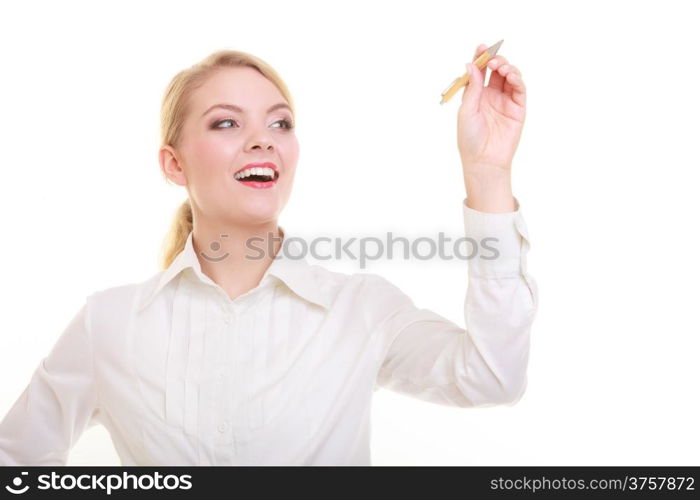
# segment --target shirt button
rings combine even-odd
[[[224,433],[227,429],[227,425],[225,422],[220,424],[219,423],[218,430],[220,433]]]
[[[224,318],[224,322],[227,324],[230,324],[231,320],[231,316],[228,314],[226,314]]]

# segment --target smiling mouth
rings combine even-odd
[[[262,174],[254,174],[246,176],[245,177],[238,174],[234,175],[234,179],[246,186],[256,188],[268,188],[273,186],[277,183],[279,176],[279,172],[274,171],[272,175]]]
[[[235,180],[244,181],[267,182],[276,181],[279,177],[279,172],[275,171],[272,175],[264,174],[255,174],[249,175],[244,177],[239,174],[234,175]]]

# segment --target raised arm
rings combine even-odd
[[[436,403],[466,407],[499,404],[513,404],[521,398],[526,388],[530,330],[537,310],[537,290],[535,281],[526,272],[526,258],[530,244],[524,219],[511,189],[511,165],[521,134],[525,117],[525,87],[519,70],[500,55],[487,64],[492,71],[488,86],[484,86],[486,71],[470,63],[466,65],[470,75],[458,113],[457,136],[467,197],[462,206],[466,236],[478,244],[479,253],[469,260],[468,287],[464,303],[465,329],[429,310],[416,308],[410,298],[393,285],[379,277],[374,277],[368,291],[373,298],[367,310],[378,340],[380,364],[377,385]],[[494,260],[480,251],[485,247],[498,249]],[[482,43],[476,50],[474,60],[488,47]]]
[[[499,258],[489,259],[478,256],[469,261],[468,285],[464,302],[464,328],[430,310],[417,308],[409,297],[393,284],[376,275],[368,275],[367,294],[368,301],[367,316],[373,327],[379,347],[380,367],[377,378],[378,386],[437,404],[466,407],[513,404],[521,398],[526,388],[531,328],[537,309],[537,292],[535,280],[526,273],[526,256],[529,249],[529,240],[524,220],[516,199],[517,212],[498,214],[487,214],[475,211],[463,203],[465,235],[478,243],[488,237],[497,238],[486,243],[489,247],[499,249]]]
[[[69,451],[85,429],[96,422],[98,407],[93,374],[93,350],[90,329],[89,303],[89,299],[74,316],[48,355],[39,364],[34,372],[30,382],[0,423],[0,466],[20,465],[66,465]]]

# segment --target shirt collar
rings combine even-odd
[[[299,242],[294,239],[290,240],[285,230],[279,227],[287,251],[282,255],[282,249],[263,275],[261,284],[271,276],[280,280],[297,295],[306,300],[322,306],[327,309],[330,307],[330,300],[309,263],[303,255]],[[155,286],[150,292],[146,292],[140,302],[138,312],[147,307],[167,284],[182,272],[188,269],[201,281],[213,286],[218,286],[214,281],[202,272],[200,263],[196,255],[193,244],[193,233],[191,230],[186,240],[183,250],[177,255],[168,268],[164,270]]]

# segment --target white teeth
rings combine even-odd
[[[251,175],[265,175],[273,179],[275,176],[275,172],[272,168],[268,167],[252,167],[254,168],[249,168],[234,175],[234,179],[242,179],[247,177]]]

